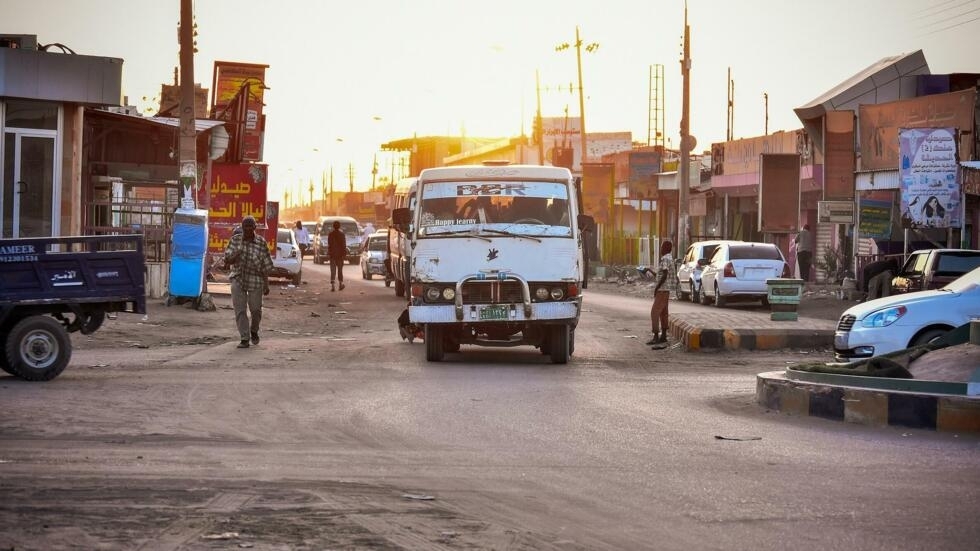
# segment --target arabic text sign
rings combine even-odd
[[[957,228],[961,226],[961,191],[958,176],[958,170],[955,129],[951,128],[900,129],[900,148],[901,207],[903,228]]]

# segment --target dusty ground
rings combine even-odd
[[[220,343],[237,339],[230,298],[226,293],[225,281],[219,277],[219,281],[210,287],[216,291],[211,295],[217,311],[197,311],[191,302],[169,306],[161,299],[150,299],[147,304],[148,312],[146,316],[135,314],[119,314],[116,320],[108,320],[100,330],[89,336],[73,334],[73,345],[78,349],[105,347],[130,347],[138,349],[152,347]],[[270,294],[265,301],[262,326],[265,331],[311,335],[333,335],[363,329],[344,319],[344,300],[352,300],[351,288],[344,292],[330,293],[318,274],[309,273],[307,280],[297,288],[282,282],[274,282]],[[801,316],[837,321],[843,311],[856,303],[852,301],[838,300],[830,288],[813,285],[805,292],[798,310]],[[653,299],[653,285],[642,282],[629,285],[621,285],[615,282],[591,281],[591,288],[605,292],[614,291],[623,294]],[[350,265],[345,271],[353,273],[355,269]],[[395,331],[394,321],[388,329]]]

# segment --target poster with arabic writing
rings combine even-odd
[[[961,228],[961,205],[962,197],[958,173],[956,130],[952,128],[913,128],[899,130],[902,225],[906,228]]]

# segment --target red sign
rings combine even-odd
[[[213,164],[211,173],[212,179],[208,190],[209,194],[209,251],[213,253],[223,251],[234,227],[238,225],[245,216],[251,216],[255,218],[260,228],[271,228],[272,244],[275,244],[275,233],[278,223],[278,203],[271,203],[276,205],[276,213],[269,213],[267,198],[267,164]],[[274,214],[274,219],[270,225],[269,214]]]

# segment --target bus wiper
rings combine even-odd
[[[474,237],[490,242],[490,239],[477,234],[476,228],[469,228],[471,229],[459,230],[452,230],[437,232],[427,232],[427,236],[438,236],[461,235],[467,234],[472,237]]]
[[[504,230],[485,228],[484,227],[482,231],[507,236],[524,238],[532,240],[539,242],[543,241],[539,238],[524,234],[520,234]]]

